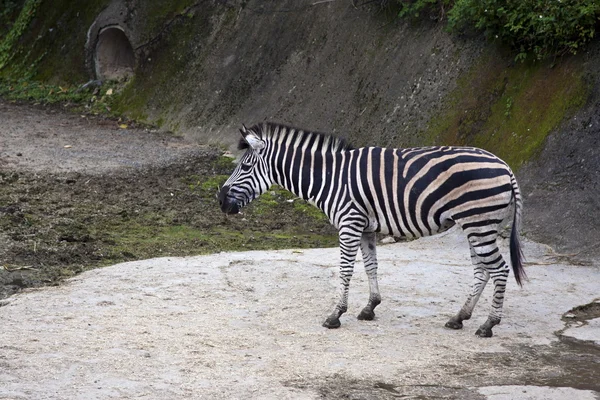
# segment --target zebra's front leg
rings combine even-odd
[[[361,240],[361,252],[362,252],[365,271],[368,277],[369,287],[370,293],[368,303],[359,314],[357,318],[360,320],[373,320],[375,316],[374,308],[381,303],[381,297],[379,292],[377,276],[377,269],[378,267],[376,249],[376,233],[363,233]]]
[[[330,329],[340,327],[341,324],[339,319],[341,315],[347,311],[349,286],[352,275],[357,252],[360,244],[361,233],[346,229],[341,229],[339,236],[341,258],[339,274],[340,280],[340,296],[339,301],[331,315],[324,321],[323,326]]]

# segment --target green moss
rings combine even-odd
[[[51,175],[40,176],[28,174],[0,173],[0,206],[5,212],[0,214],[0,228],[10,240],[6,252],[1,253],[0,264],[31,265],[36,267],[35,284],[55,282],[82,270],[124,261],[164,256],[183,256],[237,250],[322,247],[337,245],[337,233],[329,224],[321,219],[314,219],[297,207],[298,200],[290,202],[294,195],[280,188],[275,187],[237,216],[227,216],[220,211],[214,190],[228,176],[210,174],[214,163],[219,157],[219,150],[213,150],[214,160],[209,156],[193,165],[197,175],[188,175],[189,162],[169,167],[151,174],[142,173],[136,177],[113,175],[92,180],[80,179],[69,183]]]
[[[146,113],[147,99],[151,94],[149,87],[138,84],[139,80],[134,76],[124,88],[120,96],[117,97],[114,106],[114,110],[119,113],[125,115],[134,120],[148,122],[148,117]]]
[[[176,18],[160,33],[160,44],[152,48],[148,58],[141,60],[137,73],[141,76],[145,76],[143,80],[134,80],[124,93],[117,107],[119,111],[132,118],[155,124],[159,120],[165,128],[176,131],[180,124],[202,124],[201,116],[210,115],[210,122],[217,125],[233,114],[246,99],[250,90],[256,87],[256,82],[265,74],[255,71],[236,74],[239,78],[232,79],[227,88],[220,93],[221,102],[206,109],[189,109],[189,97],[192,92],[197,93],[197,88],[190,86],[190,74],[201,77],[207,75],[203,72],[205,68],[213,69],[213,65],[206,65],[206,58],[212,58],[213,41],[223,42],[226,36],[235,35],[235,30],[230,29],[237,19],[237,9],[212,2],[203,5],[202,12],[188,12],[181,14],[182,18]],[[198,87],[205,88],[204,84],[199,82]],[[181,110],[186,110],[185,115],[181,115]]]
[[[176,17],[185,13],[187,9],[195,3],[195,0],[173,0],[171,1],[151,1],[146,3],[145,7],[141,7],[141,11],[144,15],[143,19],[147,21],[147,30],[155,34],[163,28],[165,23],[166,22]],[[184,14],[188,17],[193,17],[193,13]]]
[[[100,11],[108,4],[110,0],[93,0],[75,3],[68,0],[45,1],[37,0],[28,0],[23,10],[30,4],[35,5],[35,14],[44,18],[33,18],[12,47],[10,61],[0,71],[0,75],[6,79],[16,80],[23,79],[42,81],[62,85],[81,83],[89,80],[85,65],[83,48],[85,44],[87,30]]]
[[[509,163],[517,168],[525,161],[536,155],[541,148],[548,134],[554,129],[573,111],[584,104],[588,95],[588,89],[583,80],[582,74],[575,62],[565,62],[551,69],[540,65],[529,66],[521,64],[507,72],[508,82],[504,92],[491,108],[491,114],[483,128],[484,135],[475,136],[473,144],[480,147],[492,149]],[[510,112],[506,113],[506,104],[510,104]]]
[[[19,82],[38,83],[48,94],[52,92],[51,85],[70,90],[89,80],[88,72],[85,67],[84,49],[87,31],[98,14],[109,4],[111,0],[92,0],[78,3],[67,0],[26,0],[18,17],[11,25],[9,32],[0,39],[0,78],[5,86],[13,86]],[[183,50],[186,42],[181,43],[179,34],[174,37],[168,35],[169,30],[182,25],[197,23],[189,9],[195,2],[191,0],[177,0],[170,2],[151,0],[136,6],[136,10],[140,15],[138,20],[145,21],[146,25],[137,27],[139,35],[151,38],[166,35],[173,40],[168,43],[169,56],[164,58],[163,67],[168,70],[161,74],[161,81],[166,85],[173,72],[170,68],[172,64],[181,71],[189,59],[174,63],[180,57],[173,57],[171,50],[178,54],[185,54]],[[148,99],[157,95],[157,91],[140,84],[135,81],[124,94],[125,102],[116,102],[119,96],[114,96],[94,109],[95,104],[89,104],[93,112],[101,112],[122,115],[126,110],[129,116],[136,120],[147,121],[148,117],[145,110],[148,105]],[[20,90],[14,93],[8,93],[10,99],[22,100],[26,99],[42,102],[68,102],[81,100],[62,96],[47,98],[41,93],[36,93]],[[166,116],[180,102],[175,95],[167,100],[173,106],[161,108]],[[168,120],[163,117],[159,125],[168,124]],[[182,15],[190,18],[177,18]],[[44,18],[36,18],[40,14]],[[5,96],[9,90],[4,90]]]
[[[321,210],[309,203],[302,199],[296,199],[293,204],[295,210],[305,215],[309,218],[316,220],[319,220],[324,222],[328,222],[328,218]]]
[[[222,251],[262,250],[284,248],[299,248],[333,246],[337,245],[337,237],[329,232],[318,234],[286,228],[281,230],[261,231],[250,225],[246,228],[232,229],[215,225],[201,228],[185,224],[172,224],[172,218],[164,213],[159,214],[145,214],[121,221],[114,220],[102,225],[86,227],[91,236],[104,236],[103,241],[112,244],[104,249],[109,253],[103,255],[103,265],[108,265],[123,260],[145,258],[151,256],[178,256],[206,254]],[[280,203],[268,195],[253,202],[272,218],[274,214],[268,214]],[[256,217],[256,208],[248,214]],[[288,215],[294,210],[286,210]]]
[[[170,26],[168,32],[163,33],[164,37],[159,48],[154,51],[149,59],[141,60],[136,75],[145,77],[142,79],[132,79],[114,106],[117,111],[133,119],[160,125],[172,129],[172,125],[178,121],[171,120],[185,102],[185,98],[172,87],[178,83],[185,81],[188,68],[194,63],[194,56],[187,47],[192,43],[195,29],[202,19],[197,17],[179,19]],[[160,111],[155,115],[147,114],[149,106]]]
[[[277,185],[273,185],[268,191],[255,200],[248,206],[248,210],[251,216],[272,215],[289,212],[294,213],[298,213],[310,220],[322,223],[328,223],[328,219],[321,210],[283,188]]]
[[[231,157],[222,155],[222,156],[216,158],[214,162],[214,168],[217,170],[224,170],[230,172],[232,172],[235,166],[234,163],[234,159]]]
[[[198,191],[205,195],[206,194],[215,194],[218,190],[228,178],[228,175],[213,175],[204,177],[197,175],[191,175],[181,179],[182,183],[186,184],[192,192]]]
[[[162,226],[140,224],[136,222],[126,224],[113,227],[110,233],[110,237],[114,241],[115,245],[110,248],[110,254],[106,263],[112,263],[114,259],[131,258],[136,258],[149,253],[169,255],[188,255],[203,252],[197,250],[203,247],[214,247],[215,243],[210,242],[211,238],[207,233],[199,229],[184,225]],[[183,254],[179,251],[184,249]]]
[[[248,207],[248,211],[254,216],[260,216],[269,214],[276,213],[279,206],[283,203],[284,199],[275,191],[268,191],[262,195],[258,198],[252,201]]]
[[[211,177],[203,181],[199,186],[201,190],[208,192],[216,193],[223,184],[227,179],[229,175],[216,175],[218,176]]]
[[[419,136],[420,143],[412,143],[412,145],[461,144],[467,144],[469,138],[478,127],[489,115],[489,101],[496,96],[498,92],[502,90],[502,80],[498,79],[503,69],[495,60],[497,56],[491,52],[486,52],[472,68],[457,79],[456,87],[444,100],[443,110],[430,120],[428,129]]]
[[[24,4],[20,12],[18,17],[11,28],[0,42],[0,71],[4,68],[10,60],[15,54],[14,50],[17,43],[27,28],[34,17],[41,1],[42,0],[27,0]]]
[[[26,0],[0,0],[0,38],[5,38],[9,33],[12,29],[15,21],[17,20],[21,10]]]
[[[216,157],[210,161],[210,166],[212,171],[211,175],[202,176],[195,174],[187,176],[181,179],[182,183],[186,184],[191,191],[199,191],[205,194],[211,195],[217,192],[227,179],[233,170],[235,166],[231,157],[221,155]]]
[[[491,151],[503,159],[515,170],[538,153],[542,147],[548,134],[576,109],[584,104],[590,91],[584,81],[580,64],[574,59],[566,60],[553,67],[539,63],[522,63],[509,67],[503,67],[497,54],[487,53],[466,73],[458,79],[456,89],[446,98],[444,111],[430,121],[429,128],[421,137],[423,144],[473,145]]]
[[[147,2],[140,10],[146,16],[140,19],[147,21],[147,25],[141,29],[147,31],[150,37],[161,37],[161,46],[153,51],[148,59],[141,59],[137,75],[144,76],[144,79],[132,79],[114,105],[116,111],[135,120],[147,122],[176,131],[179,121],[172,121],[172,117],[185,101],[178,93],[173,93],[172,86],[179,81],[185,81],[185,74],[189,67],[194,61],[194,55],[190,54],[189,47],[194,41],[195,28],[202,25],[208,13],[202,13],[200,17],[196,17],[194,13],[187,9],[196,2],[191,0],[177,0],[172,2],[156,1]],[[157,116],[149,115],[147,111],[148,107],[151,102],[159,112]],[[178,18],[183,15],[187,18]]]

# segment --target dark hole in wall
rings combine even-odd
[[[95,53],[95,70],[97,79],[121,79],[132,75],[135,67],[135,55],[131,43],[123,31],[118,27],[111,27],[105,29],[100,32],[96,46]]]

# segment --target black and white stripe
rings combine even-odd
[[[492,328],[500,322],[509,268],[499,251],[496,241],[502,221],[509,217],[514,218],[510,242],[511,261],[516,280],[520,285],[525,277],[518,233],[522,209],[521,195],[515,176],[505,162],[487,151],[469,147],[431,147],[400,149],[369,147],[353,149],[343,140],[333,136],[271,123],[264,123],[248,129],[243,127],[240,148],[246,150],[238,165],[218,194],[223,212],[235,213],[274,184],[278,184],[321,209],[339,231],[341,255],[340,272],[340,300],[323,325],[332,329],[340,326],[339,318],[347,309],[348,289],[358,248],[362,251],[370,287],[370,300],[357,318],[370,320],[374,318],[374,308],[381,302],[377,282],[376,233],[412,238],[438,234],[458,224],[467,235],[475,271],[473,290],[460,312],[446,323],[447,328],[462,329],[462,321],[469,318],[488,280],[493,279],[494,295],[490,316],[477,332],[479,336],[492,337]]]

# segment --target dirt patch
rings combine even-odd
[[[576,321],[585,321],[597,318],[600,318],[600,299],[597,300],[588,304],[583,305],[575,307],[568,312],[563,315],[563,321],[573,322]]]
[[[0,299],[26,287],[57,283],[62,279],[88,269],[120,262],[162,256],[183,256],[230,250],[335,246],[335,232],[324,219],[312,214],[300,201],[291,202],[285,193],[275,190],[248,209],[244,216],[228,218],[220,212],[215,196],[218,186],[233,168],[232,158],[222,156],[223,150],[198,145],[171,134],[138,127],[125,127],[118,121],[63,113],[53,108],[37,108],[0,103],[0,119],[6,122],[0,130]]]

